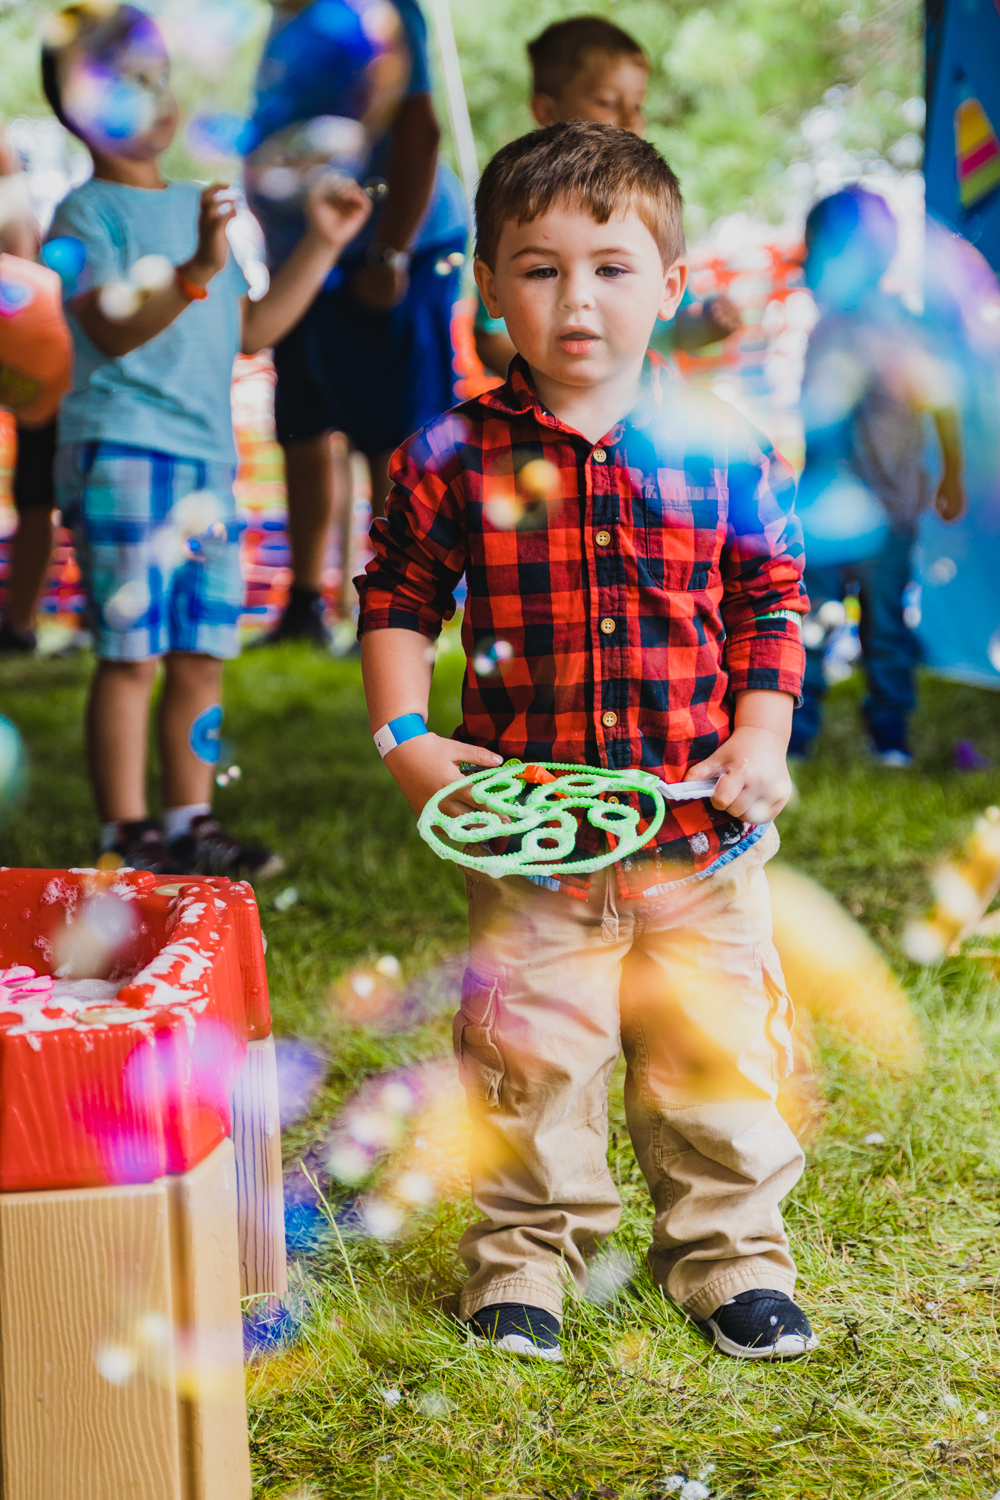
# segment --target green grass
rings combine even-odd
[[[925,1034],[927,1063],[920,1076],[897,1080],[830,1035],[820,1057],[825,1116],[786,1214],[801,1272],[800,1293],[824,1339],[819,1352],[796,1367],[746,1367],[713,1356],[639,1271],[613,1302],[568,1307],[565,1366],[535,1370],[467,1346],[453,1319],[461,1273],[454,1246],[472,1211],[460,1191],[413,1215],[396,1241],[342,1241],[329,1229],[295,1266],[291,1301],[303,1323],[302,1339],[289,1353],[251,1365],[248,1383],[256,1496],[399,1500],[500,1500],[669,1494],[668,1477],[702,1478],[714,1496],[778,1499],[937,1496],[990,1500],[1000,1488],[1000,1350],[996,1325],[1000,1204],[1000,1024],[996,985],[970,960],[952,960],[930,975],[903,961],[896,944],[904,919],[924,908],[934,858],[963,839],[975,814],[1000,796],[1000,773],[957,774],[949,768],[954,736],[967,736],[1000,764],[1000,699],[927,679],[915,737],[920,769],[906,774],[875,769],[859,750],[856,681],[835,690],[820,754],[799,773],[800,803],[782,817],[783,856],[818,879],[862,920],[897,965]],[[260,895],[277,1029],[327,1049],[332,1065],[308,1117],[286,1134],[288,1162],[315,1161],[341,1104],[366,1076],[448,1053],[448,1011],[465,933],[461,875],[427,851],[369,740],[358,666],[289,649],[246,657],[227,670],[225,731],[244,775],[219,794],[219,813],[232,827],[272,842],[287,855],[287,873]],[[82,762],[81,715],[89,663],[87,659],[0,664],[3,711],[21,727],[30,761],[27,788],[0,831],[5,864],[87,864],[95,831]],[[431,975],[416,1023],[392,1034],[348,1026],[330,999],[346,971],[391,952],[411,979]],[[641,1264],[650,1214],[622,1120],[619,1076],[612,1101],[612,1161],[625,1206],[614,1249]],[[454,654],[439,663],[432,722],[447,729],[456,721],[458,664]],[[279,912],[273,896],[291,884],[299,902]]]

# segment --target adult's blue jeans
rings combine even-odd
[[[857,583],[861,613],[859,633],[869,687],[862,710],[878,750],[906,747],[907,722],[916,704],[915,667],[919,657],[917,639],[904,621],[903,593],[912,577],[912,555],[917,528],[913,524],[894,523],[879,553],[861,562],[812,568],[807,563],[804,580],[814,616],[827,600],[841,600],[850,584]],[[823,670],[823,643],[807,652],[802,705],[794,711],[790,750],[800,754],[807,750],[818,735],[822,719],[822,701],[826,688]]]

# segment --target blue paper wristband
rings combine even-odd
[[[411,739],[424,735],[429,732],[422,716],[416,713],[410,713],[398,717],[390,721],[376,732],[373,737],[375,745],[383,759],[393,749]]]

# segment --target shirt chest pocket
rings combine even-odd
[[[668,591],[702,591],[708,588],[718,565],[725,534],[726,492],[717,486],[670,486],[658,485],[653,493],[633,498],[638,552],[653,584]]]

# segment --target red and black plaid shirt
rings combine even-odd
[[[799,620],[809,607],[801,582],[803,555],[789,468],[732,406],[674,380],[653,363],[639,405],[596,445],[560,421],[539,402],[523,360],[516,358],[506,384],[448,412],[406,442],[394,457],[386,516],[372,527],[373,558],[359,583],[360,631],[404,627],[434,639],[455,609],[454,591],[464,573],[468,590],[461,635],[468,660],[457,739],[520,759],[642,769],[675,783],[730,736],[734,692],[755,688],[800,694],[804,662]],[[618,866],[622,893],[630,896],[702,872],[749,836],[751,828],[704,801],[669,806],[649,856]],[[586,876],[564,882],[586,890]]]

